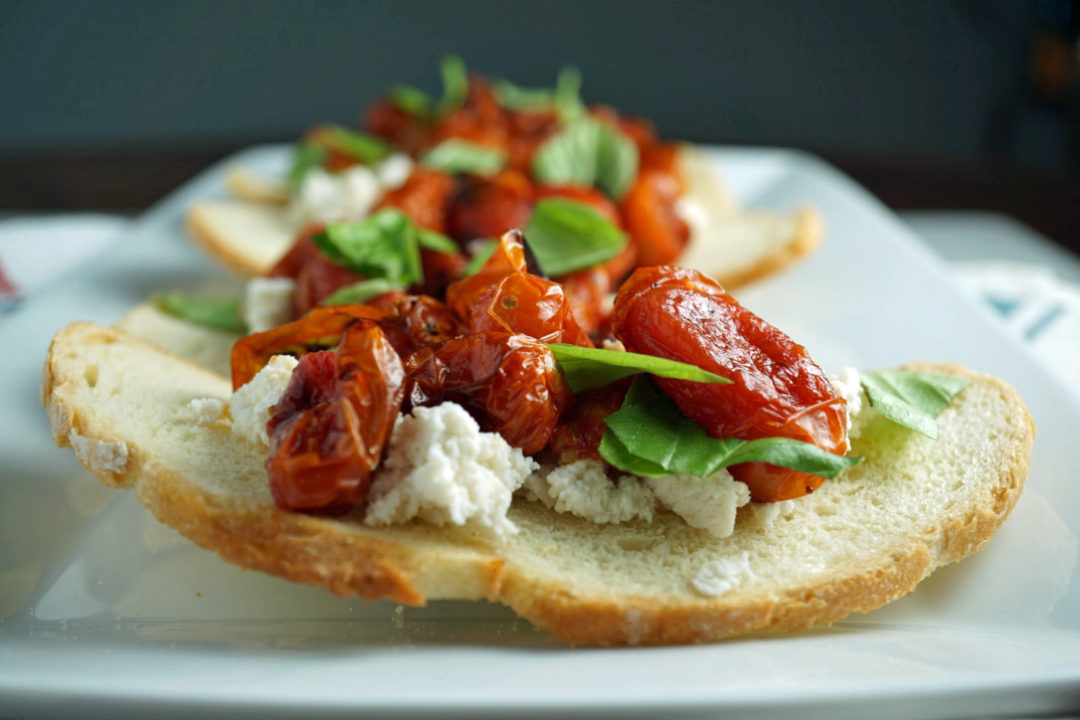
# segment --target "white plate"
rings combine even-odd
[[[241,711],[256,716],[299,713],[315,716],[373,713],[425,716],[436,710],[496,715],[511,709],[532,714],[701,715],[736,710],[762,716],[960,716],[1060,710],[1080,703],[1080,595],[1076,568],[1080,505],[1075,476],[1080,460],[1078,397],[1014,342],[952,282],[945,269],[885,208],[844,177],[814,158],[785,151],[741,149],[715,152],[735,190],[749,204],[780,208],[811,202],[823,212],[829,233],[823,250],[788,273],[742,295],[747,304],[804,343],[826,368],[888,366],[915,359],[950,360],[1005,377],[1023,392],[1040,427],[1028,487],[1010,520],[984,552],[957,566],[941,569],[912,595],[886,608],[813,633],[743,639],[711,646],[570,651],[499,606],[444,601],[419,610],[345,599],[230,566],[157,524],[130,494],[106,490],[78,467],[71,452],[54,449],[37,395],[39,369],[51,334],[75,318],[111,322],[157,288],[203,290],[231,282],[183,238],[181,212],[192,199],[224,193],[220,166],[200,176],[146,215],[129,238],[78,272],[68,273],[0,322],[0,399],[0,713],[106,715],[141,712]],[[286,160],[283,148],[258,148],[229,160],[271,173]]]

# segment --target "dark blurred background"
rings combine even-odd
[[[1080,244],[1080,55],[1077,48],[1080,4],[1074,0],[960,0],[922,3],[835,1],[642,2],[637,0],[524,3],[475,0],[464,2],[153,2],[126,0],[36,2],[0,0],[0,208],[75,208],[140,209],[227,152],[255,142],[291,140],[315,121],[356,122],[360,110],[393,83],[406,82],[436,90],[438,58],[449,51],[462,55],[471,68],[529,85],[550,84],[560,65],[577,64],[585,75],[584,97],[652,118],[664,136],[703,142],[793,146],[818,153],[852,175],[894,208],[986,208],[1013,214],[1076,250]]]

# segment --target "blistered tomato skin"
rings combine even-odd
[[[599,445],[607,429],[605,418],[620,409],[632,379],[626,379],[610,385],[578,394],[575,398],[575,404],[571,410],[563,416],[549,441],[548,448],[557,458],[560,464],[569,464],[582,459],[600,459]]]
[[[447,289],[447,304],[471,333],[520,333],[547,342],[569,343],[592,347],[588,334],[578,324],[562,286],[558,283],[541,278],[528,272],[521,233],[515,230],[504,233],[494,253],[475,275],[462,279]]]
[[[573,396],[558,369],[553,355],[545,344],[525,335],[504,333],[478,333],[459,337],[438,347],[421,350],[406,360],[407,386],[406,406],[433,406],[448,400],[462,405],[475,417],[483,430],[500,433],[507,442],[527,454],[536,453],[547,444],[562,412],[573,403]]]
[[[730,379],[732,384],[712,384],[657,378],[656,382],[689,418],[702,425],[711,436],[750,439],[779,436],[809,442],[837,455],[847,453],[846,405],[819,367],[808,357],[804,348],[736,302],[718,283],[693,270],[667,267],[637,269],[620,290],[613,315],[613,330],[628,350],[688,362]],[[818,487],[824,481],[819,477],[757,463],[731,467],[732,475],[748,484],[755,501],[772,501],[801,496]]]
[[[333,510],[365,503],[372,473],[378,463],[401,408],[404,391],[404,369],[398,356],[376,323],[364,320],[347,328],[337,350],[310,353],[302,357],[285,392],[268,423],[270,453],[266,465],[272,494],[278,506],[294,510]]]
[[[386,322],[393,316],[389,310],[363,305],[344,305],[316,308],[304,317],[261,333],[251,334],[240,339],[233,347],[230,359],[234,391],[245,384],[277,354],[288,354],[300,357],[307,353],[336,345],[346,329],[360,320]]]

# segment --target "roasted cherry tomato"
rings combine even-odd
[[[498,248],[476,274],[454,283],[447,289],[447,304],[463,321],[469,332],[492,332],[521,333],[548,342],[560,342],[591,346],[591,340],[578,324],[561,285],[528,273],[521,233],[515,230],[505,233],[500,239]]]
[[[408,388],[406,406],[429,406],[450,400],[465,407],[477,420],[483,430],[498,432],[510,444],[528,454],[536,453],[546,446],[563,409],[573,403],[573,396],[557,367],[554,357],[546,344],[525,335],[504,333],[476,333],[454,339],[434,349],[423,349],[407,359]]]
[[[329,510],[362,504],[367,497],[371,474],[379,461],[401,408],[404,391],[404,372],[400,359],[376,323],[362,320],[347,328],[337,349],[303,355],[267,426],[270,439],[270,453],[266,463],[271,492],[278,506],[298,510]]]
[[[267,274],[270,277],[287,277],[296,281],[296,289],[293,296],[293,310],[295,316],[301,316],[316,306],[324,299],[340,288],[364,280],[363,276],[331,262],[314,243],[313,236],[325,229],[323,225],[311,225],[300,234],[293,246],[274,266]]]
[[[507,115],[497,100],[490,84],[481,78],[473,77],[469,79],[467,95],[463,104],[459,109],[439,119],[433,126],[424,141],[424,148],[431,148],[448,139],[460,139],[475,144],[501,150],[506,149],[509,132]]]
[[[410,218],[414,223],[422,227],[442,233],[446,232],[448,204],[455,187],[454,179],[445,173],[418,165],[403,185],[385,193],[378,203],[376,209],[391,207],[397,208]]]
[[[528,222],[533,207],[533,187],[527,176],[518,170],[506,169],[489,178],[471,176],[462,179],[460,189],[452,199],[448,213],[447,233],[461,242],[482,238],[497,238],[511,228],[523,228]]]
[[[621,203],[625,226],[637,248],[638,260],[641,265],[660,265],[674,261],[682,251],[689,238],[689,226],[675,213],[675,203],[681,193],[678,176],[666,171],[642,168],[636,180]]]
[[[464,330],[456,317],[445,304],[427,295],[411,295],[401,292],[384,294],[372,299],[369,305],[389,311],[391,317],[388,321],[380,323],[385,333],[387,324],[392,323],[407,335],[411,344],[410,352],[425,347],[444,343],[463,334]],[[395,348],[399,348],[399,342],[393,342]]]
[[[360,320],[387,322],[394,317],[389,310],[362,305],[342,305],[315,309],[302,318],[266,331],[242,337],[232,348],[230,360],[234,390],[244,385],[267,364],[274,355],[287,354],[299,357],[307,353],[336,346],[346,328]]]
[[[575,405],[560,421],[550,439],[548,447],[556,456],[560,464],[568,464],[585,458],[601,458],[598,449],[607,428],[604,420],[621,407],[631,380],[626,379],[611,385],[578,394],[575,398]]]
[[[639,268],[620,289],[612,319],[613,330],[628,350],[688,362],[730,379],[732,384],[711,384],[659,378],[655,381],[688,417],[701,424],[711,436],[750,439],[779,436],[811,443],[837,455],[847,453],[846,405],[819,367],[809,358],[804,348],[739,304],[715,280],[693,270],[668,267]],[[798,497],[817,488],[824,481],[820,477],[757,463],[748,463],[730,468],[734,478],[747,483],[756,501],[772,501]]]

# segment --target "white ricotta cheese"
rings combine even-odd
[[[560,513],[571,513],[597,523],[619,523],[638,518],[648,521],[652,519],[655,499],[649,487],[636,476],[624,475],[613,481],[607,474],[607,463],[597,459],[584,459],[573,463],[533,474],[526,481],[527,499],[536,499]]]
[[[396,422],[383,464],[370,487],[365,523],[376,526],[403,523],[416,518],[439,525],[473,523],[499,534],[514,533],[518,529],[506,516],[514,492],[539,466],[517,448],[513,448],[497,433],[481,432],[475,420],[459,405],[447,402],[432,408],[417,407],[410,415],[400,416]]]
[[[83,436],[73,427],[69,432],[67,438],[80,464],[96,473],[107,472],[115,474],[122,474],[126,469],[129,455],[127,446],[124,442],[99,440]]]
[[[861,424],[856,422],[856,418],[860,415],[863,405],[863,395],[859,373],[855,368],[846,367],[841,370],[839,375],[830,379],[837,393],[843,397],[847,404],[847,427],[849,439],[856,437],[861,429]]]
[[[394,153],[375,166],[375,173],[384,191],[396,189],[403,185],[411,174],[413,169],[413,163],[410,157],[403,153]]]
[[[626,352],[626,347],[619,339],[604,339],[602,342],[602,349],[610,351]]]
[[[748,485],[734,480],[725,468],[706,478],[692,475],[674,475],[647,479],[647,483],[661,503],[684,519],[690,526],[708,531],[712,535],[722,538],[731,535],[734,531],[737,509],[751,501]]]
[[[304,177],[299,190],[292,199],[290,213],[297,224],[324,223],[360,219],[368,215],[382,193],[381,186],[377,176],[370,168],[357,164],[334,175],[320,168],[311,169]]]
[[[234,392],[229,403],[229,409],[233,433],[252,442],[270,445],[266,425],[270,417],[272,408],[277,404],[284,392],[298,363],[295,357],[284,355],[276,355],[271,358],[270,362],[257,373],[253,379]]]
[[[751,574],[748,552],[744,552],[734,557],[719,559],[708,563],[701,567],[691,581],[691,585],[699,593],[706,596],[717,596],[722,595],[743,583]]]
[[[257,277],[249,280],[246,286],[243,307],[243,318],[251,333],[262,332],[278,326],[290,321],[293,316],[293,299],[297,285],[293,279],[280,277],[270,278]]]

